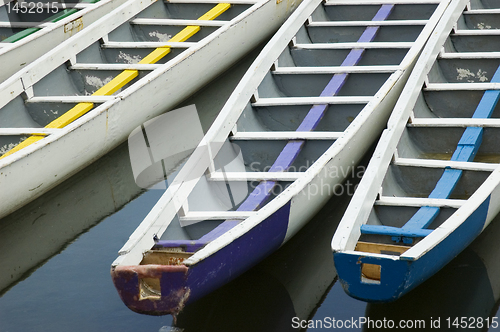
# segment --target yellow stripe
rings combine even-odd
[[[117,91],[138,76],[138,70],[124,70],[111,81],[92,94],[95,96],[100,96],[111,95]],[[75,106],[53,121],[48,124],[45,128],[62,128],[88,112],[94,107],[94,103],[80,103]],[[156,49],[140,61],[139,64],[154,64],[171,52],[171,48],[167,46]],[[184,42],[195,34],[200,30],[200,26],[188,26],[170,39],[169,42]],[[199,18],[197,20],[213,20],[229,9],[232,5],[223,3],[217,5]],[[45,137],[44,135],[33,135],[28,138],[0,157],[1,159]]]
[[[93,103],[79,103],[69,111],[65,113],[45,126],[45,128],[62,128],[69,124],[92,109],[94,105]]]
[[[36,142],[37,141],[38,141],[45,137],[43,136],[38,136],[32,135],[7,152],[1,156],[0,155],[0,159],[12,154],[31,144]]]

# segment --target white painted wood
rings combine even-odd
[[[357,97],[347,96],[335,96],[331,97],[293,97],[271,98],[260,98],[255,102],[251,105],[257,107],[276,106],[299,105],[333,104],[365,104],[369,102],[373,97],[369,96],[361,96]]]
[[[388,106],[395,102],[401,91],[403,83],[410,71],[405,71],[398,71],[392,75],[375,96],[351,124],[342,137],[338,140],[305,172],[303,176],[290,185],[287,189],[262,208],[257,216],[250,217],[225,234],[209,244],[186,261],[186,265],[193,265],[214,253],[256,225],[263,219],[291,200],[291,206],[289,224],[285,241],[286,241],[301,228],[305,221],[312,217],[319,207],[328,200],[329,195],[307,195],[309,188],[326,184],[333,185],[338,184],[340,180],[330,176],[328,169],[352,166],[351,161],[360,157],[363,152],[363,144],[354,149],[352,142],[365,142],[378,135],[379,131],[385,126],[385,121],[373,117],[375,108],[382,112],[390,112],[393,106]],[[405,69],[412,67],[421,50],[417,47],[412,49],[402,63],[406,65]],[[431,25],[426,27],[416,43],[421,47],[426,41],[435,26]],[[449,2],[445,1],[440,4],[436,13],[432,18],[433,24],[436,24]],[[229,102],[225,106],[235,108]],[[242,91],[236,90],[233,96]],[[251,67],[250,71],[257,70]],[[250,90],[255,91],[254,86]],[[272,66],[272,61],[268,67]]]
[[[110,64],[90,63],[77,63],[69,67],[69,69],[74,70],[132,70],[154,70],[160,67],[162,64],[128,64],[114,63]]]
[[[448,168],[464,170],[477,171],[494,171],[500,164],[492,163],[469,162],[459,161],[443,160],[427,159],[405,158],[400,157],[395,159],[394,165],[403,166],[419,167],[434,168]]]
[[[42,29],[14,43],[10,43],[8,47],[0,47],[0,63],[9,63],[9,66],[3,66],[0,72],[0,82],[3,82],[16,72],[43,55],[76,33],[78,31],[65,29],[67,25],[78,19],[82,21],[84,29],[103,16],[127,2],[127,0],[100,0],[100,1],[85,8],[55,23],[42,23]],[[146,3],[151,3],[147,0]]]
[[[393,197],[383,196],[375,201],[374,205],[383,206],[397,206],[420,207],[426,206],[433,207],[444,207],[459,208],[465,204],[466,200],[452,199],[438,199],[426,198],[404,197]]]
[[[355,26],[396,26],[423,25],[427,24],[428,20],[387,20],[383,21],[312,21],[306,25],[313,27],[334,27]]]
[[[273,38],[256,59],[250,69],[244,76],[205,136],[201,144],[209,142],[224,142],[230,131],[234,126],[239,116],[270,67],[278,57],[305,20],[310,16],[312,12],[321,2],[320,0],[306,0],[292,15]],[[152,233],[161,234],[168,225],[165,221],[169,222],[176,214],[176,204],[174,198],[179,202],[186,200],[196,181],[184,182],[181,178],[187,177],[192,178],[194,174],[203,175],[210,163],[200,145],[180,171],[168,189],[121,250],[122,255],[112,265],[136,263],[142,255],[142,248],[152,244]],[[205,255],[209,255],[221,245],[213,242],[204,248]],[[237,225],[246,229],[254,227],[255,219],[252,223],[253,217],[250,217],[244,225]],[[226,234],[230,237],[234,233],[234,229]],[[228,237],[224,237],[224,241],[228,241]],[[261,208],[259,215],[263,214]],[[200,161],[205,162],[203,166]]]
[[[500,83],[430,83],[422,90],[427,91],[460,91],[464,90],[468,91],[472,90],[476,91],[481,90],[500,90]]]
[[[472,29],[468,30],[462,29],[458,29],[451,35],[460,36],[485,36],[496,35],[500,35],[500,29]]]
[[[420,94],[420,89],[423,85],[434,60],[441,51],[444,43],[469,0],[461,0],[459,1],[442,1],[439,6],[443,9],[447,9],[439,21],[434,31],[440,32],[432,34],[414,68],[413,73],[409,78],[393,110],[386,129],[383,133],[360,183],[342,219],[332,240],[332,251],[337,252],[343,252],[347,250],[353,250],[360,235],[360,226],[366,224],[373,205],[379,193],[386,172],[392,159],[401,135],[405,129],[409,117]]]
[[[113,42],[109,41],[101,45],[102,48],[127,48],[131,49],[152,48],[164,47],[177,48],[188,48],[196,45],[198,43],[192,42]]]
[[[13,135],[21,135],[42,134],[47,135],[50,134],[54,134],[61,130],[62,129],[44,128],[0,128],[0,136]]]
[[[60,131],[0,160],[0,167],[8,176],[2,177],[2,187],[16,188],[16,192],[0,190],[0,214],[5,215],[42,194],[123,142],[134,128],[155,116],[171,109],[233,64],[251,49],[257,46],[268,33],[277,29],[298,3],[283,2],[277,5],[275,1],[262,0],[192,47],[138,81],[112,99],[98,106]],[[29,87],[94,42],[98,41],[119,25],[134,17],[153,1],[145,1],[131,0],[80,32],[77,38],[72,38],[61,44],[8,80],[0,84],[0,104],[4,105],[24,91],[24,87]],[[242,38],[251,26],[252,34]],[[137,112],[137,105],[141,105],[141,112]],[[17,180],[23,176],[22,184]],[[46,179],[41,186],[40,179]],[[160,230],[169,225],[161,225]],[[21,77],[25,83],[23,87]]]
[[[167,0],[164,2],[169,3],[190,3],[211,4],[217,4],[222,3],[218,0],[194,0],[196,1],[188,0]],[[261,1],[253,0],[231,0],[224,3],[228,3],[238,5],[252,5],[260,2]]]
[[[48,22],[0,22],[0,28],[30,28],[34,27],[43,28],[52,26],[56,23]]]
[[[459,52],[455,53],[449,52],[442,52],[438,55],[440,59],[495,59],[500,58],[500,52]]]
[[[50,2],[43,5],[44,8],[51,8],[56,7],[60,9],[79,9],[79,10],[88,8],[89,7],[95,6],[95,4],[93,3],[72,3],[54,2]]]
[[[402,0],[398,0],[394,1],[390,0],[357,0],[355,4],[362,5],[372,5],[395,4],[438,4],[440,0],[407,0],[409,1]],[[329,0],[324,3],[328,6],[343,5],[353,5],[353,2],[348,0]]]
[[[477,14],[500,14],[500,9],[496,8],[491,8],[493,9],[469,9],[463,12],[465,13],[462,14],[466,15]]]
[[[414,118],[411,123],[406,124],[409,127],[500,127],[500,119],[492,118]]]
[[[387,49],[385,48],[394,49],[406,48],[409,49],[413,44],[413,42],[344,42],[340,43],[319,43],[309,44],[297,43],[293,46],[298,49],[319,49],[323,50],[346,49]]]
[[[302,174],[301,172],[218,172],[210,172],[207,180],[214,181],[268,181],[272,180],[277,181],[294,181],[298,179]]]
[[[198,20],[176,19],[168,19],[146,18],[137,18],[133,20],[132,19],[131,24],[140,25],[148,25],[171,26],[199,26],[218,27],[222,26],[228,23],[230,21],[216,20]]]
[[[26,99],[26,103],[80,103],[84,102],[95,103],[103,103],[112,99],[117,98],[113,96],[48,96],[46,97],[34,97],[27,100]]]
[[[287,131],[261,132],[241,132],[241,131],[230,137],[231,140],[335,140],[339,138],[344,132],[322,132],[318,131],[308,132],[291,131]]]
[[[321,195],[306,195],[311,187],[321,185],[323,180],[328,185],[338,185],[343,178],[331,176],[331,171],[340,168],[353,167],[353,160],[358,160],[362,157],[367,146],[366,142],[375,139],[386,125],[386,120],[402,89],[412,67],[448,3],[444,1],[438,6],[438,10],[431,20],[432,24],[425,27],[423,33],[403,61],[404,66],[393,74],[374,97],[367,99],[368,103],[339,139],[299,178],[259,211],[204,247],[183,263],[189,266],[195,265],[246,233],[287,203],[291,202],[289,225],[285,241],[295,234],[329,198],[332,193]],[[204,146],[225,141],[260,83],[283,50],[315,9],[320,4],[320,0],[306,0],[291,16],[260,54],[233,93],[199,146],[185,164],[165,193],[134,233],[120,252],[121,256],[112,265],[120,265],[137,264],[142,258],[142,249],[151,247],[153,234],[162,235],[182,204],[196,185],[199,177],[205,174],[211,162],[210,154],[204,150]],[[218,151],[217,145],[210,153],[214,156]],[[308,102],[317,103],[318,99],[309,98]],[[256,103],[263,101],[256,96]],[[305,101],[300,98],[295,98],[297,102]]]
[[[257,213],[253,211],[194,211],[189,211],[186,215],[180,218],[181,222],[199,221],[208,220],[227,220],[231,219],[238,220],[243,220]]]
[[[26,89],[33,85],[51,72],[56,68],[74,57],[79,52],[108,34],[112,30],[152,4],[156,0],[147,0],[140,2],[136,0],[130,0],[112,11],[106,16],[100,19],[95,23],[79,32],[78,38],[70,38],[66,42],[54,47],[43,56],[24,67],[6,80],[0,84],[0,108],[4,106],[22,92],[13,88],[18,85],[18,80],[22,80],[22,84]],[[25,47],[18,49],[21,52],[31,53],[31,47],[35,47],[40,42],[46,42],[44,38],[40,38],[35,41],[31,42]],[[0,60],[4,59],[6,62],[9,57],[14,57],[10,63],[17,63],[17,57],[22,58],[24,57],[16,53],[9,53],[8,57],[3,57],[0,48]],[[119,5],[121,0],[104,0],[103,4],[107,1],[119,1],[116,3],[111,3],[105,9],[112,9],[114,5]],[[5,70],[0,73],[7,73],[9,70]],[[29,38],[38,33],[36,33],[25,38]],[[114,17],[110,17],[111,13],[113,13]],[[34,50],[33,54],[38,54]]]
[[[378,66],[343,66],[303,67],[276,67],[276,69],[272,70],[273,74],[289,75],[302,74],[326,74],[349,73],[390,73],[394,72],[399,69],[399,66],[385,66],[382,65]]]

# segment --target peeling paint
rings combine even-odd
[[[472,83],[477,81],[482,82],[487,82],[488,80],[487,75],[486,77],[487,72],[480,69],[479,69],[477,73],[472,73],[469,69],[463,68],[457,68],[457,80],[460,81],[465,80],[468,82]]]
[[[84,77],[87,85],[93,86],[99,89],[100,88],[109,83],[113,78],[114,77],[107,77],[103,80],[100,78],[96,76],[93,76],[89,75]]]
[[[15,143],[11,143],[3,145],[4,146],[0,147],[0,155],[2,155],[4,154],[22,142],[26,139],[26,137],[22,137],[19,142]]]
[[[486,23],[478,23],[477,26],[477,28],[481,30],[486,29],[491,29],[491,26],[489,25],[484,24]]]
[[[158,31],[153,31],[148,33],[150,37],[155,37],[161,42],[168,42],[172,37],[172,35],[161,33]]]
[[[140,62],[141,58],[141,56],[137,55],[136,56],[132,56],[123,52],[121,50],[118,56],[118,60],[122,60],[129,64],[136,64]]]

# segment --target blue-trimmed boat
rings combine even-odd
[[[429,41],[415,67],[397,103],[360,184],[344,216],[332,241],[335,265],[344,290],[350,295],[361,300],[383,302],[398,299],[434,274],[463,250],[484,230],[500,210],[500,149],[498,143],[500,110],[497,104],[500,94],[500,43],[500,4],[492,1],[453,0],[436,28],[436,32]]]
[[[276,250],[308,222],[333,194],[349,189],[343,182],[382,131],[415,62],[449,2],[436,0],[396,1],[379,0],[337,1],[306,0],[296,10],[265,47],[247,72],[194,152],[179,170],[163,196],[120,251],[111,268],[112,279],[124,303],[133,311],[149,314],[176,314],[187,304],[193,302],[243,273]],[[150,131],[148,123],[139,133]]]

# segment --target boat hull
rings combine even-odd
[[[476,238],[487,225],[489,220],[497,213],[489,213],[490,207],[490,195],[486,200],[455,229],[444,239],[416,260],[400,259],[396,256],[388,257],[365,256],[361,254],[341,252],[335,252],[333,256],[339,279],[346,293],[355,298],[370,302],[390,302],[396,300],[413,289],[433,275],[454,258]],[[364,282],[362,276],[362,271],[363,264],[372,264],[380,267],[380,283]]]
[[[93,5],[94,8],[84,9],[61,20],[49,27],[44,28],[16,42],[11,46],[7,46],[0,49],[0,63],[9,65],[2,65],[2,69],[0,72],[0,82],[3,82],[16,72],[25,66],[43,55],[61,43],[74,35],[106,14],[123,4],[126,0],[111,0],[109,1],[100,1]]]
[[[0,187],[9,189],[0,192],[0,218],[10,213],[43,194],[107,153],[124,141],[137,126],[158,115],[171,109],[223,72],[249,51],[254,48],[280,26],[289,14],[295,9],[297,2],[290,0],[277,4],[273,1],[268,1],[261,4],[250,14],[224,31],[213,40],[196,51],[187,51],[167,64],[168,68],[153,77],[146,77],[136,84],[138,86],[126,90],[117,98],[100,106],[99,111],[91,112],[69,125],[67,134],[56,137],[48,137],[25,148],[29,152],[21,158],[14,159],[14,155],[7,157],[0,161]]]

